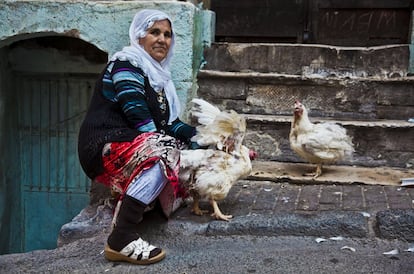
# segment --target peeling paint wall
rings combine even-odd
[[[6,62],[8,54],[8,50],[4,48],[0,48],[0,133],[0,149],[5,157],[0,158],[0,234],[10,236],[9,242],[15,240],[10,233],[10,224],[15,223],[15,217],[11,213],[11,207],[15,210],[20,210],[20,205],[14,203],[13,198],[20,194],[20,185],[16,183],[15,179],[18,176],[16,168],[11,168],[19,165],[18,159],[17,157],[11,148],[16,146],[19,139],[16,130],[17,126],[16,120],[15,109],[16,105],[12,95],[10,80],[12,76],[10,72],[9,62]],[[8,246],[7,237],[0,237],[0,254],[3,254],[7,250]]]
[[[9,223],[10,221],[6,208],[7,208],[7,195],[6,174],[6,170],[4,170],[4,157],[1,157],[0,160],[0,234],[9,233],[5,224]],[[4,62],[0,62],[0,140],[3,140],[4,132],[7,130],[4,119],[4,111],[5,103],[3,94],[5,93],[6,89],[5,82],[6,84],[5,77],[6,65]],[[0,49],[0,60],[5,60],[5,54],[4,50]],[[2,247],[8,244],[3,238],[0,238],[0,246]],[[4,154],[5,145],[0,141],[0,149]],[[2,251],[0,248],[0,255]]]
[[[171,68],[173,79],[176,85],[178,94],[181,102],[185,106],[194,90],[195,82],[195,73],[202,61],[202,47],[211,42],[213,28],[200,25],[212,26],[211,22],[214,18],[213,13],[207,10],[203,10],[191,3],[179,1],[61,1],[20,1],[0,1],[0,21],[3,25],[0,29],[0,48],[21,39],[49,35],[64,35],[79,38],[94,45],[105,52],[110,56],[124,46],[129,44],[128,29],[134,15],[139,9],[146,8],[159,9],[169,14],[173,21],[176,38],[176,46]]]
[[[20,143],[17,120],[18,112],[17,103],[10,100],[17,100],[11,88],[12,71],[54,73],[100,73],[107,56],[100,58],[100,62],[90,66],[82,65],[85,58],[97,59],[100,49],[109,56],[129,44],[128,32],[130,23],[137,11],[143,8],[159,9],[169,14],[172,19],[176,40],[174,55],[171,66],[172,76],[183,108],[182,119],[186,120],[187,103],[195,93],[197,88],[196,75],[203,61],[203,47],[210,45],[214,35],[214,13],[188,2],[176,1],[50,1],[33,0],[29,1],[10,0],[0,1],[0,150],[8,157],[2,157],[0,165],[0,234],[0,254],[10,251],[6,248],[10,242],[18,244],[25,224],[18,218],[12,214],[10,208],[15,208],[16,212],[20,212],[20,198],[13,201],[13,197],[20,197],[20,186],[17,179],[20,175],[15,167],[19,165],[18,153],[13,152],[12,148],[19,148]],[[55,38],[61,36],[75,38],[75,43],[65,43],[65,50],[69,50],[73,53],[61,58],[63,50],[49,48],[45,50],[21,47],[22,44],[31,44],[24,40],[40,37],[45,41],[47,37]],[[75,45],[82,40],[98,48],[83,56],[79,56]]]

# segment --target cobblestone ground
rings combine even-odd
[[[251,179],[236,182],[225,200],[218,203],[224,214],[231,214],[235,217],[229,222],[213,220],[209,214],[200,217],[190,213],[190,205],[180,208],[168,221],[158,211],[148,212],[155,214],[153,220],[146,218],[142,224],[143,232],[149,240],[155,238],[159,240],[163,234],[167,245],[171,239],[178,239],[184,237],[215,236],[203,239],[216,239],[221,236],[224,240],[240,237],[272,237],[276,240],[279,236],[286,237],[296,236],[311,237],[323,237],[342,236],[348,239],[358,239],[369,241],[398,241],[404,249],[410,243],[414,243],[414,188],[391,185],[343,183],[337,184],[323,181],[299,183],[285,180],[255,180]],[[91,267],[100,272],[112,269],[102,256],[102,248],[106,240],[113,209],[106,203],[83,211],[77,222],[72,222],[65,233],[68,237],[63,247],[49,251],[38,251],[27,253],[0,256],[0,270],[17,269],[18,273],[34,272],[41,266],[49,273],[57,273],[66,267],[70,269],[79,269],[78,273],[92,273],[87,267],[90,263],[90,253],[95,255]],[[204,201],[200,207],[211,210],[210,205]],[[84,266],[77,266],[82,261]],[[123,267],[119,273],[124,273]]]
[[[243,207],[238,209],[239,213],[243,215],[257,211],[264,213],[293,212],[308,212],[340,210],[351,211],[364,211],[372,213],[388,209],[414,209],[414,188],[391,186],[359,185],[302,185],[282,183],[241,181],[233,187],[229,195],[221,205],[231,208],[243,205]]]

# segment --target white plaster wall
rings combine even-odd
[[[17,40],[46,35],[65,35],[79,38],[92,44],[111,55],[129,43],[128,32],[129,26],[135,13],[141,8],[150,8],[162,10],[171,16],[176,36],[176,45],[171,68],[173,79],[177,88],[177,92],[184,109],[191,95],[194,91],[196,83],[194,77],[202,59],[202,50],[194,50],[205,45],[209,45],[213,36],[211,25],[214,18],[213,13],[207,10],[203,10],[189,2],[175,1],[66,1],[56,0],[52,1],[32,0],[21,1],[17,0],[9,1],[0,1],[0,48]],[[205,24],[206,26],[198,26],[194,24]]]

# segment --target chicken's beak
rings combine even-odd
[[[303,110],[303,106],[298,99],[297,101],[296,99],[294,106],[294,117],[296,118],[300,118],[298,117],[302,116]]]
[[[296,100],[294,106],[294,110],[295,112],[299,112],[302,108],[302,106],[300,102],[301,101]]]

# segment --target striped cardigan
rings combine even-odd
[[[141,69],[133,66],[129,61],[116,60],[108,64],[96,83],[95,90],[85,117],[80,129],[78,140],[78,154],[81,165],[86,174],[92,179],[99,175],[103,170],[101,154],[103,147],[106,143],[115,142],[131,141],[142,132],[161,132],[172,136],[186,143],[190,143],[190,139],[195,133],[195,128],[177,119],[172,124],[168,125],[169,110],[165,94],[155,92]]]

